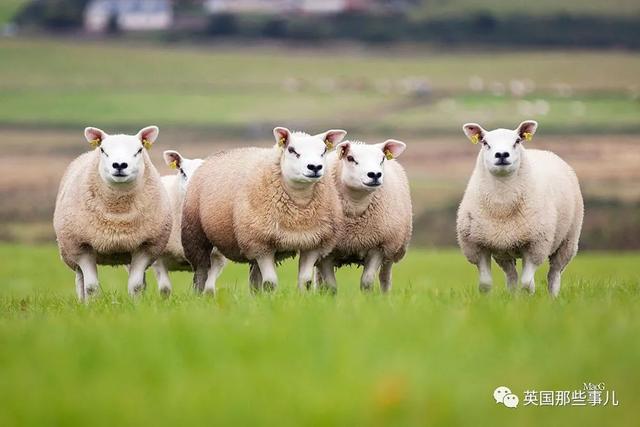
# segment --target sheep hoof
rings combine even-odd
[[[314,286],[313,287],[313,282],[312,280],[308,280],[304,282],[303,287],[308,291],[312,290]]]
[[[535,292],[535,284],[533,281],[529,283],[523,283],[523,289],[529,293],[530,294],[534,294]]]
[[[319,289],[320,293],[324,294],[333,295],[333,296],[337,295],[337,287],[333,286],[329,286],[325,285],[326,286],[319,286]]]
[[[205,287],[204,291],[203,292],[204,295],[213,296],[215,295],[216,291],[215,287]]]
[[[98,284],[93,284],[91,285],[86,285],[85,287],[86,299],[90,298],[95,297],[99,294],[100,289]]]
[[[263,282],[263,290],[266,291],[273,291],[275,290],[277,286],[275,282],[268,281],[264,281],[266,282]]]
[[[491,291],[492,287],[492,284],[490,283],[479,283],[479,292],[485,294]]]
[[[368,283],[362,283],[360,287],[361,291],[364,292],[370,292],[374,289],[373,288],[372,284]]]
[[[172,291],[171,287],[169,286],[163,286],[159,288],[159,291],[162,297],[166,298],[170,296]]]
[[[145,286],[143,283],[142,283],[129,287],[129,294],[132,296],[136,296],[142,293],[143,290],[144,292]]]

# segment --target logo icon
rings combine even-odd
[[[493,396],[497,404],[502,404],[509,408],[516,408],[519,402],[519,398],[514,394],[511,391],[508,387],[504,386],[498,386],[494,391]]]

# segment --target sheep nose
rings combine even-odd
[[[125,162],[120,163],[114,162],[112,165],[113,168],[119,171],[126,169],[128,166],[129,165]]]
[[[322,165],[317,165],[309,164],[308,163],[307,168],[315,173],[319,172],[323,167]]]
[[[370,178],[376,180],[380,179],[382,176],[382,172],[374,173],[375,172],[370,172],[366,175]]]
[[[495,154],[495,158],[500,159],[505,159],[509,157],[510,156],[509,152],[501,152],[503,153],[498,152],[496,153]]]

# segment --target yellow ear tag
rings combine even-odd
[[[99,139],[94,139],[89,142],[91,147],[94,149],[101,145],[101,140]]]
[[[280,147],[284,147],[285,146],[286,138],[283,137],[279,139],[278,144]]]
[[[523,135],[526,141],[531,141],[532,139],[533,134],[529,132],[525,132],[524,134],[523,132]]]
[[[177,162],[178,161],[174,160],[167,165],[172,169],[176,169],[178,168],[177,163]]]
[[[393,153],[390,150],[386,149],[384,153],[387,160],[391,160],[395,157],[393,157]]]
[[[326,147],[330,150],[334,148],[334,145],[332,141],[328,140],[329,139],[325,140]]]
[[[143,139],[142,143],[145,149],[149,150],[152,146],[152,143],[147,140],[148,139]]]
[[[473,144],[478,144],[480,138],[478,134],[473,134],[470,139]]]

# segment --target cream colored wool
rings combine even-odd
[[[100,150],[96,149],[80,156],[71,163],[64,174],[59,188],[54,215],[54,227],[61,256],[64,262],[73,270],[79,271],[78,258],[88,252],[95,254],[97,264],[112,265],[125,265],[130,263],[133,251],[144,248],[152,259],[157,258],[165,248],[171,231],[171,218],[168,199],[157,172],[145,151],[141,152],[144,157],[144,171],[135,186],[127,190],[117,190],[112,188],[101,179],[98,169]]]
[[[285,189],[282,179],[280,165],[282,149],[277,146],[273,148],[243,148],[221,152],[209,157],[193,176],[188,188],[183,212],[182,241],[186,257],[195,269],[194,286],[201,290],[210,264],[209,255],[214,246],[227,258],[234,261],[252,264],[252,276],[261,274],[256,271],[256,259],[274,252],[277,261],[293,256],[298,252],[318,249],[323,256],[329,253],[334,246],[339,228],[336,218],[340,216],[340,208],[336,189],[323,179],[313,185],[309,200],[293,199]]]
[[[366,254],[371,248],[379,248],[382,252],[386,261],[398,262],[404,256],[412,234],[412,207],[408,181],[403,167],[395,160],[388,161],[385,171],[385,181],[382,187],[371,194],[366,209],[359,213],[348,196],[348,192],[340,180],[341,162],[336,160],[332,165],[331,175],[335,185],[339,192],[343,215],[343,225],[340,230],[336,245],[331,255],[336,261],[350,263],[355,257],[361,265]]]
[[[549,151],[527,150],[521,147],[521,166],[515,174],[501,179],[491,175],[484,166],[481,152],[459,208],[457,218],[457,235],[459,244],[464,254],[471,263],[479,265],[484,252],[492,255],[507,274],[507,280],[512,288],[516,283],[515,258],[527,257],[526,261],[537,267],[549,257],[551,265],[549,276],[550,291],[555,295],[559,290],[559,275],[577,251],[583,216],[583,202],[577,177],[571,167],[555,154]],[[533,292],[533,272],[531,275],[530,286],[529,290]],[[557,289],[551,289],[553,283],[557,283]]]
[[[161,177],[162,183],[167,193],[171,211],[172,225],[170,237],[161,257],[166,264],[167,268],[172,271],[189,271],[192,270],[184,255],[184,251],[182,246],[181,237],[182,210],[185,196],[180,186],[180,179],[179,175],[175,174]]]
[[[403,167],[395,160],[386,160],[384,175],[384,184],[378,189],[364,196],[359,194],[352,198],[353,191],[346,187],[342,181],[341,176],[343,161],[332,155],[330,162],[330,175],[334,185],[338,190],[342,211],[342,226],[339,231],[336,245],[331,253],[326,257],[333,267],[339,267],[346,264],[364,265],[372,251],[379,251],[382,255],[380,275],[381,287],[384,292],[391,288],[391,265],[401,260],[405,255],[412,233],[412,206],[408,180]],[[332,288],[336,285],[330,277],[323,277],[321,272],[320,277]],[[367,290],[371,285],[363,273],[362,287]]]

